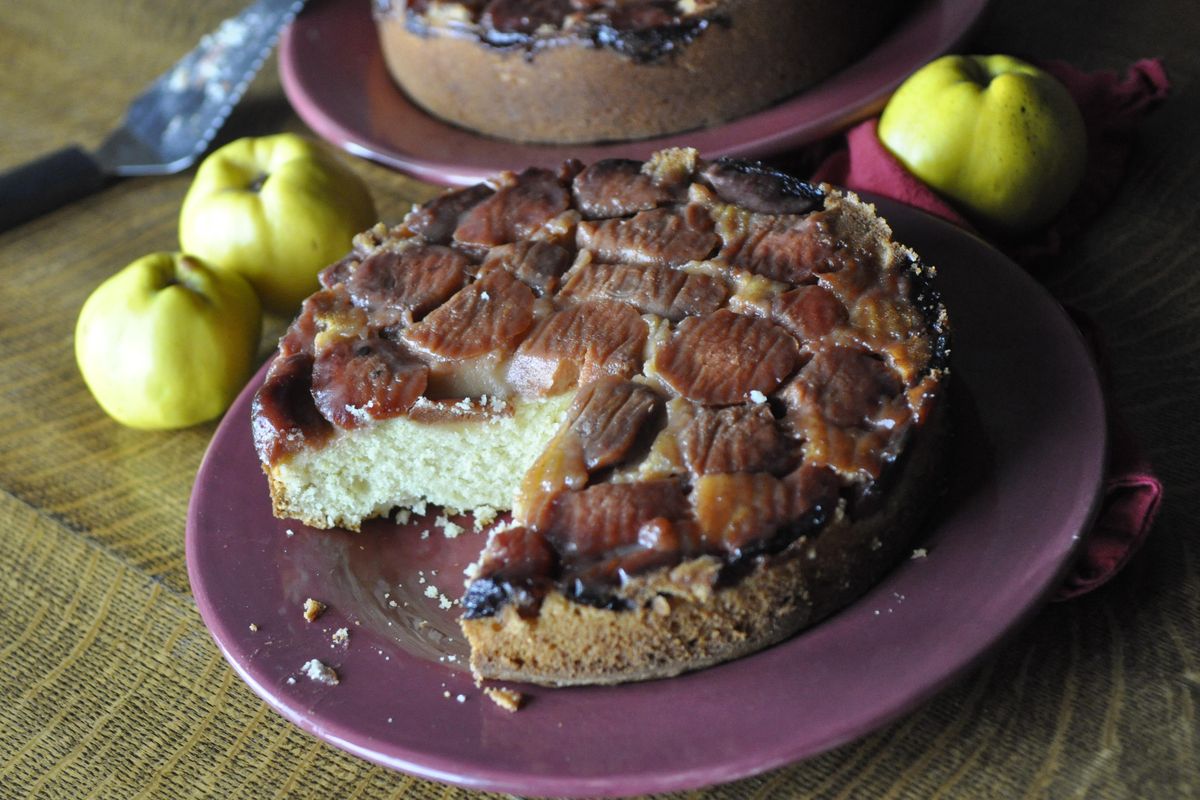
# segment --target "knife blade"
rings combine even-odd
[[[113,178],[170,174],[189,168],[205,151],[273,49],[280,34],[304,6],[306,0],[258,0],[235,16],[226,20],[199,41],[196,47],[146,88],[128,107],[122,122],[92,154],[77,145],[67,147],[0,175],[0,232],[20,224],[101,189]]]

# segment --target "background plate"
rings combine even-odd
[[[557,165],[568,156],[590,163],[605,157],[645,158],[665,146],[692,146],[709,158],[726,155],[763,157],[819,139],[879,111],[896,86],[916,68],[960,44],[987,5],[987,0],[923,0],[869,55],[816,87],[768,109],[713,128],[634,142],[588,146],[523,145],[477,135],[437,120],[414,105],[390,79],[383,61],[367,0],[328,0],[310,5],[282,36],[279,53],[281,78],[285,92],[300,117],[321,136],[347,150],[433,182],[460,185],[476,183],[504,169]]]
[[[1095,510],[1105,456],[1105,409],[1095,370],[1077,331],[1054,300],[1017,266],[979,240],[940,220],[890,202],[878,202],[898,235],[941,269],[940,285],[953,322],[956,435],[952,485],[920,544],[929,555],[906,561],[855,604],[815,628],[754,656],[679,678],[617,687],[529,690],[529,705],[514,715],[492,704],[472,685],[452,611],[439,608],[440,596],[461,593],[463,569],[485,540],[472,532],[447,540],[438,529],[422,539],[423,525],[368,524],[361,534],[319,533],[274,517],[251,439],[248,408],[262,373],[247,387],[220,425],[199,471],[190,506],[186,542],[189,573],[199,611],[229,662],[250,687],[287,719],[336,746],[388,767],[470,787],[534,795],[595,795],[678,790],[735,779],[805,758],[859,737],[909,711],[968,668],[1039,606],[1061,578]],[[338,669],[340,685],[322,686],[302,676],[301,666],[316,657]],[[300,607],[309,596],[329,603],[330,609],[314,623],[304,622]],[[330,642],[335,628],[351,631],[347,647]]]

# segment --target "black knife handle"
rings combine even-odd
[[[82,149],[71,146],[15,168],[0,176],[0,233],[97,191],[106,184],[106,176],[97,161]]]

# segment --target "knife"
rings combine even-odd
[[[283,28],[290,23],[304,6],[305,0],[258,0],[237,15],[226,20],[132,102],[121,125],[111,133],[93,154],[72,145],[0,175],[0,232],[100,190],[111,178],[172,174],[190,167],[205,151],[272,50]]]

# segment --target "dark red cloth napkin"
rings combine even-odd
[[[1110,71],[1088,73],[1059,60],[1039,65],[1063,82],[1081,108],[1087,129],[1089,151],[1086,172],[1080,187],[1059,216],[1044,228],[1020,239],[991,240],[998,247],[1030,270],[1059,252],[1063,243],[1077,235],[1114,194],[1124,175],[1138,122],[1166,98],[1170,85],[1164,67],[1158,59],[1139,60],[1122,76]],[[1101,586],[1124,566],[1145,540],[1160,506],[1163,487],[1118,414],[1109,407],[1109,458],[1101,508],[1091,531],[1085,536],[1079,559],[1054,599],[1074,598]],[[869,119],[846,132],[846,147],[827,156],[814,173],[813,179],[888,197],[922,209],[975,232],[975,227],[948,203],[908,171],[881,145],[877,133],[878,118]],[[1096,357],[1102,375],[1107,378],[1107,365],[1102,338],[1095,324],[1081,312],[1070,311]]]

